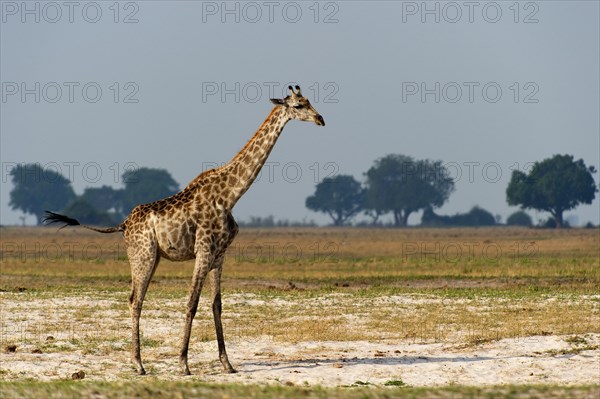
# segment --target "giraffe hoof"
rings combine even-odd
[[[225,367],[225,370],[224,368],[225,373],[233,374],[237,373],[237,370],[236,370],[231,366],[227,367]]]
[[[137,371],[138,373],[138,375],[146,375],[146,373],[145,369],[142,368]]]

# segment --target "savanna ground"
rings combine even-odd
[[[597,398],[600,394],[600,231],[596,229],[547,230],[508,228],[472,229],[243,229],[228,253],[223,275],[223,318],[228,354],[238,374],[221,374],[206,286],[195,321],[190,346],[190,368],[194,376],[180,376],[177,361],[193,262],[177,263],[162,261],[153,279],[142,310],[142,356],[149,376],[136,376],[129,362],[130,321],[127,303],[131,278],[121,235],[104,235],[73,228],[1,228],[0,321],[0,397],[205,397],[478,397]]]

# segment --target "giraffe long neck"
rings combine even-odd
[[[218,170],[221,179],[227,181],[227,185],[222,198],[224,200],[223,207],[230,210],[244,193],[248,190],[259,174],[282,131],[288,121],[290,120],[282,106],[276,106],[253,136],[244,147],[230,162]]]

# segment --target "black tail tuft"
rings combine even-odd
[[[45,211],[45,216],[42,222],[46,225],[55,224],[64,224],[59,228],[61,229],[67,226],[73,226],[80,225],[79,221],[75,219],[59,214],[49,211]]]

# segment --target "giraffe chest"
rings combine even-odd
[[[211,254],[214,259],[224,256],[225,252],[237,234],[238,230],[237,224],[231,214],[227,214],[222,220],[215,221],[211,224],[202,224],[197,232],[196,247],[196,251],[205,251]]]

